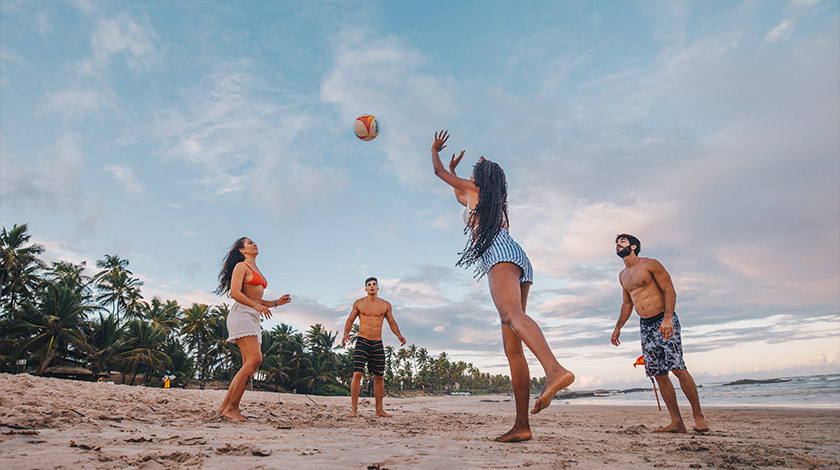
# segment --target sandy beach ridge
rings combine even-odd
[[[713,427],[709,434],[660,435],[649,432],[667,422],[667,414],[653,406],[568,405],[559,400],[531,420],[534,440],[513,444],[496,443],[490,439],[510,428],[514,403],[506,396],[386,398],[385,408],[394,418],[373,418],[372,398],[360,400],[360,417],[347,419],[350,398],[313,396],[246,391],[242,410],[252,421],[238,424],[217,418],[214,413],[225,392],[221,390],[195,390],[148,388],[0,373],[0,469],[139,468],[146,469],[193,468],[357,468],[361,469],[506,468],[556,469],[561,468],[840,468],[840,409],[734,408],[709,407],[707,415]]]

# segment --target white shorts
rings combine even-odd
[[[254,308],[235,302],[229,312],[226,323],[229,335],[227,341],[233,341],[240,338],[250,336],[256,336],[261,345],[262,338],[262,331],[260,323],[260,313]]]

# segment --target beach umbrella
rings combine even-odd
[[[658,392],[657,390],[655,381],[653,377],[649,377],[653,385],[657,402],[658,409],[661,411],[661,405],[658,396]],[[633,363],[634,368],[639,365],[644,365],[644,356],[642,355],[637,358],[637,359],[634,364]]]

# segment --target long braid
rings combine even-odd
[[[464,234],[471,234],[463,251],[458,254],[462,256],[455,266],[468,267],[476,263],[490,246],[504,224],[508,221],[507,200],[507,187],[506,178],[503,170],[497,163],[486,160],[480,160],[474,167],[473,172],[475,183],[479,188],[479,200],[475,208],[470,214],[468,226],[464,228]],[[475,278],[481,278],[484,274],[479,265],[475,267]]]

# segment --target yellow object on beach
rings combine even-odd
[[[170,388],[170,379],[168,378],[166,378],[164,384],[164,388]]]

